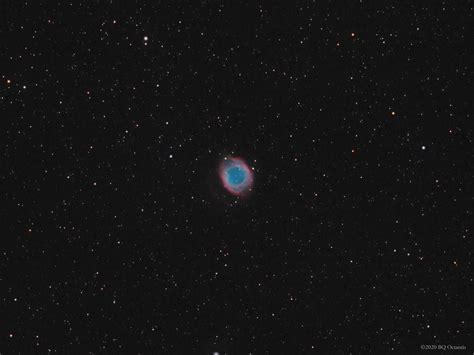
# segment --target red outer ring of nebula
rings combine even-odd
[[[244,160],[240,158],[232,157],[228,157],[222,161],[219,166],[219,175],[224,187],[233,195],[240,196],[251,189],[253,184],[253,173]],[[233,165],[237,165],[242,168],[245,172],[247,176],[247,183],[241,186],[237,189],[231,186],[227,181],[225,174],[226,169]]]

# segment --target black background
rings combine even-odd
[[[463,345],[473,350],[472,266],[473,194],[472,73],[473,9],[470,1],[398,3],[339,2],[331,5],[320,2],[299,2],[282,6],[270,3],[247,4],[221,1],[181,2],[88,1],[47,5],[40,2],[2,1],[0,36],[1,196],[2,245],[0,264],[0,353],[199,353],[206,354],[281,353],[420,353],[422,344]],[[216,169],[225,156],[242,157],[255,171],[254,191],[245,199],[229,195],[220,184]]]

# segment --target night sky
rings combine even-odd
[[[0,4],[0,235],[0,353],[113,354],[281,354],[438,353],[420,347],[444,345],[474,351],[473,208],[474,204],[473,93],[473,33],[474,7],[472,1],[354,2],[289,2],[285,5],[215,1],[172,2],[98,1],[44,2],[3,0]],[[223,186],[218,167],[227,159],[239,159],[250,167],[254,182],[243,195],[232,194]]]

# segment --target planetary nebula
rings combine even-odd
[[[242,159],[236,158],[232,158],[228,157],[221,162],[219,169],[219,173],[223,184],[226,189],[231,193],[235,195],[240,195],[246,192],[251,190],[252,185],[253,181],[253,176],[252,171]]]

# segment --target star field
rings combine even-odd
[[[0,353],[280,354],[429,353],[422,345],[464,346],[471,354],[474,348],[473,315],[473,105],[472,2],[386,2],[251,4],[232,2],[99,2],[41,3],[7,0],[0,4],[0,154],[0,206],[2,245],[0,251]],[[244,157],[254,178],[251,192],[245,198],[227,193],[216,167],[227,156]]]

